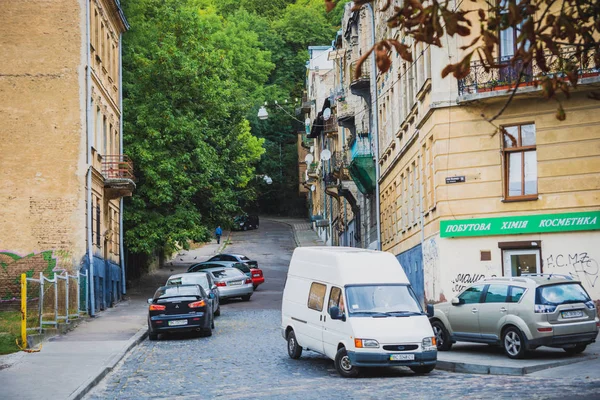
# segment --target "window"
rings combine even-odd
[[[322,311],[326,292],[326,285],[314,282],[311,285],[308,300],[308,304],[307,302],[309,308],[318,311]]]
[[[513,286],[511,286],[510,289],[510,293],[509,297],[508,302],[513,303],[518,303],[522,297],[525,291],[525,288]]]
[[[485,299],[485,303],[503,303],[507,301],[508,289],[508,285],[496,284],[490,284]]]
[[[536,143],[536,133],[534,124],[525,124],[527,125],[505,126],[503,136],[503,148],[505,191],[505,198],[511,200],[530,200],[537,199],[537,166]]]
[[[329,314],[329,309],[334,306],[338,307],[340,311],[340,315],[345,313],[345,306],[343,297],[341,289],[337,287],[332,287],[330,291],[330,294],[328,306],[328,312]]]
[[[460,303],[466,304],[479,303],[484,286],[485,285],[476,285],[469,288],[462,293],[459,297],[460,300],[464,301]]]

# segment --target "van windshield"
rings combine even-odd
[[[422,314],[422,309],[413,291],[408,285],[394,284],[380,284],[376,285],[368,285],[346,286],[346,293],[348,304],[348,312],[349,316],[379,317],[398,316],[404,316],[418,314]]]

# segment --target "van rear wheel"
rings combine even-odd
[[[302,353],[302,347],[298,344],[293,330],[291,331],[290,331],[287,337],[287,348],[289,356],[293,359],[299,359]]]
[[[357,376],[359,372],[359,367],[353,366],[345,348],[343,347],[338,350],[334,361],[336,369],[341,376],[345,378],[353,378]]]

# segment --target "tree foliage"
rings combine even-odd
[[[558,103],[556,118],[563,121],[566,117],[558,94],[562,93],[566,98],[570,97],[571,89],[577,86],[581,78],[581,72],[592,65],[596,68],[600,67],[600,6],[597,0],[513,0],[470,2],[476,5],[471,9],[456,8],[454,0],[432,0],[425,2],[409,0],[393,8],[392,16],[386,21],[389,27],[398,28],[403,35],[425,44],[442,47],[444,35],[468,37],[473,40],[461,48],[463,57],[456,63],[447,65],[442,72],[442,77],[452,74],[456,79],[464,79],[471,71],[471,60],[478,58],[486,71],[511,67],[517,71],[518,78],[509,103],[527,71],[531,70],[533,63],[540,72],[535,76],[533,83],[541,87],[543,96],[547,99],[555,99]],[[412,56],[404,44],[393,39],[386,39],[375,44],[369,53],[374,50],[378,67],[383,72],[387,71],[391,62],[389,52],[393,47],[407,62],[412,62]],[[516,50],[507,57],[498,58],[501,34],[516,32]],[[365,4],[374,2],[367,0],[356,0],[353,9],[357,10]],[[391,6],[392,0],[386,0],[380,11],[387,11]],[[325,0],[326,9],[333,9],[336,3],[332,0]],[[589,96],[600,100],[600,95],[593,93]],[[498,117],[507,105],[489,121]]]
[[[263,83],[272,67],[268,53],[257,46],[256,37],[249,35],[233,21],[226,23],[212,8],[201,8],[200,2],[177,0],[141,0],[126,3],[126,13],[133,29],[124,38],[123,80],[124,84],[124,147],[135,163],[138,185],[125,210],[126,245],[131,251],[149,253],[157,249],[172,250],[177,242],[185,246],[190,239],[199,241],[207,238],[215,224],[238,210],[238,199],[248,194],[245,188],[254,177],[254,165],[263,153],[262,140],[251,135],[249,123],[244,117],[247,111],[239,99],[245,92]],[[236,32],[235,40],[225,40],[222,33],[228,30]],[[241,64],[236,51],[253,55]]]

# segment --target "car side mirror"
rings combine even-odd
[[[452,305],[456,306],[464,304],[464,300],[456,297],[451,300]]]
[[[431,318],[432,317],[434,316],[434,305],[432,304],[427,304],[426,307],[427,316]]]
[[[339,320],[345,321],[346,319],[345,315],[340,313],[340,311],[339,307],[335,306],[333,306],[329,308],[330,319]]]
[[[210,299],[214,299],[215,297],[214,293],[210,293],[209,296]]]
[[[152,304],[153,300],[152,298],[148,298],[147,301],[148,304]]]

